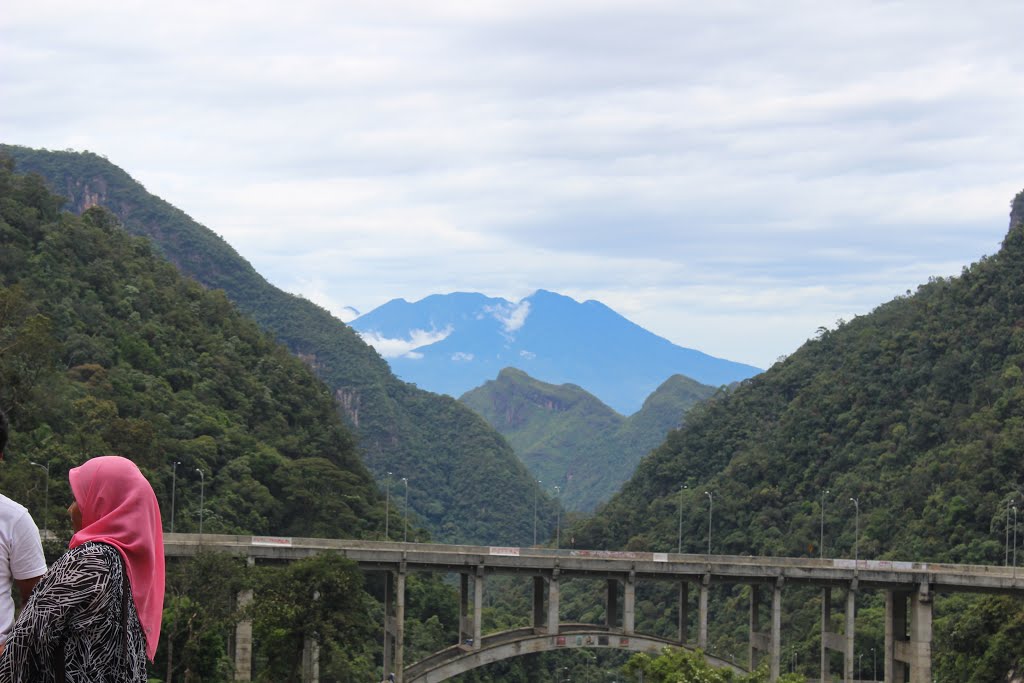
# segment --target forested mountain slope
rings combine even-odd
[[[410,509],[424,520],[436,540],[469,543],[519,544],[532,541],[535,482],[504,440],[479,417],[453,399],[425,392],[394,377],[385,361],[343,323],[315,304],[273,287],[223,240],[165,201],[150,194],[121,169],[93,153],[56,152],[0,144],[0,154],[10,155],[22,170],[39,173],[56,192],[68,198],[70,210],[81,211],[92,205],[104,206],[117,215],[129,232],[150,238],[157,249],[186,274],[210,289],[224,289],[230,300],[310,365],[332,390],[358,437],[358,452],[380,482],[390,470],[393,483],[408,477]],[[555,507],[550,497],[540,494],[540,525],[545,534],[554,527]]]
[[[0,403],[10,415],[15,435],[10,452],[46,464],[55,488],[48,495],[55,508],[40,515],[63,528],[67,469],[89,457],[116,452],[134,460],[153,483],[166,518],[170,516],[172,476],[176,476],[176,530],[197,530],[200,494],[204,495],[205,531],[225,533],[266,533],[315,536],[375,537],[383,524],[383,499],[355,450],[353,437],[343,423],[328,389],[296,358],[234,309],[222,293],[202,289],[153,252],[148,241],[127,235],[110,212],[95,208],[80,217],[58,211],[62,201],[49,193],[38,177],[13,175],[8,161],[0,167]],[[4,491],[17,499],[39,503],[29,488],[39,480],[25,462],[3,469]]]
[[[696,403],[713,395],[718,390],[680,375],[671,377],[646,399],[641,410],[628,417],[624,417],[581,388],[572,384],[554,385],[542,382],[515,368],[505,368],[495,379],[463,395],[460,400],[481,415],[508,440],[518,455],[549,492],[557,484],[563,505],[569,510],[590,511],[599,503],[609,498],[630,476],[640,458],[664,440],[667,433],[680,425],[686,412]]]
[[[149,240],[128,235],[107,210],[93,207],[80,216],[58,211],[64,200],[50,193],[39,176],[13,175],[9,159],[0,163],[0,406],[11,416],[12,434],[0,472],[0,491],[27,506],[41,528],[51,532],[46,544],[51,562],[70,539],[68,470],[93,456],[117,452],[135,461],[155,488],[167,530],[198,532],[380,539],[384,531],[385,500],[360,459],[330,391],[304,363],[233,307],[222,292],[206,290],[156,254]],[[312,629],[321,641],[321,671],[326,680],[371,680],[380,648],[375,624],[382,622],[381,605],[366,592],[362,574],[343,558],[325,556],[291,564],[253,567],[217,553],[201,553],[195,560],[169,562],[163,629],[152,674],[208,680],[232,679],[228,642],[240,617],[234,599],[239,589],[255,587],[254,654],[263,680],[297,680],[304,639]],[[435,577],[413,577],[406,611],[410,656],[419,657],[457,638],[456,596]],[[403,510],[392,504],[390,529],[402,532]],[[313,590],[326,597],[318,604],[308,604]],[[368,589],[380,596],[380,585],[371,578]]]
[[[717,553],[817,556],[821,507],[824,502],[825,556],[853,556],[855,497],[860,507],[859,557],[1003,564],[1006,551],[1006,524],[1011,502],[1024,502],[1024,192],[1014,199],[1011,227],[998,253],[964,269],[959,278],[937,278],[865,315],[826,330],[766,372],[690,411],[686,424],[642,462],[619,494],[573,532],[584,546],[670,550],[676,545],[679,504],[683,512],[683,550],[704,551],[708,531],[708,492],[714,496],[713,551]],[[974,650],[955,662],[939,659],[943,680],[997,680],[969,670],[1007,673],[1024,653],[1021,603],[993,601],[969,616]],[[938,627],[946,641],[935,651],[956,651],[948,624]]]

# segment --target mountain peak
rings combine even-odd
[[[576,384],[626,416],[640,409],[645,398],[670,376],[680,373],[706,385],[720,386],[758,374],[758,369],[681,347],[642,328],[595,299],[581,303],[568,296],[540,288],[518,303],[466,292],[429,296],[415,303],[399,306],[387,304],[352,321],[351,325],[388,358],[397,375],[430,390],[459,396],[512,366],[548,384]],[[383,348],[400,351],[386,353]]]

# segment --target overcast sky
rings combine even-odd
[[[601,302],[677,344],[764,368],[834,321],[864,313],[934,276],[949,276],[997,248],[1007,229],[1009,202],[1024,186],[1024,2],[648,2],[643,0],[407,2],[61,2],[8,2],[0,14],[0,136],[3,142],[55,149],[87,149],[105,156],[162,197],[221,235],[273,283],[341,313],[347,305],[366,312],[392,298],[415,300],[436,292],[475,291],[516,301],[539,288]]]

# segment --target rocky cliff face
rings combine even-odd
[[[1010,222],[1011,227],[1019,223],[1024,223],[1024,189],[1021,192],[1017,194],[1011,205]]]

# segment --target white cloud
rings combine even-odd
[[[484,311],[489,314],[502,324],[502,328],[506,335],[512,335],[522,327],[528,317],[530,310],[530,302],[524,300],[517,304],[490,306],[484,307]]]
[[[1024,184],[1024,52],[1018,43],[1024,5],[1013,0],[936,7],[923,1],[835,3],[684,3],[648,0],[491,3],[387,1],[360,5],[319,1],[144,4],[120,0],[88,7],[65,0],[14,3],[0,15],[0,98],[3,141],[53,149],[86,148],[103,154],[162,196],[223,236],[268,279],[343,316],[346,305],[366,311],[396,296],[412,300],[443,291],[478,291],[516,301],[539,288],[600,300],[676,343],[763,366],[837,318],[864,311],[934,275],[947,275],[997,247],[1006,229],[1007,202]],[[502,319],[510,335],[520,329],[528,310],[509,310]],[[417,341],[377,340],[390,354],[410,353]]]
[[[387,338],[374,331],[357,332],[361,338],[385,358],[391,358],[402,357],[418,359],[423,357],[421,353],[415,353],[413,350],[436,343],[448,337],[453,330],[450,326],[442,330],[427,330],[415,329],[410,331],[408,338]]]
[[[474,354],[466,352],[457,352],[451,355],[451,360],[455,362],[470,362],[474,360]]]
[[[519,356],[526,360],[532,360],[536,358],[536,354],[532,352],[525,350],[521,350]]]

